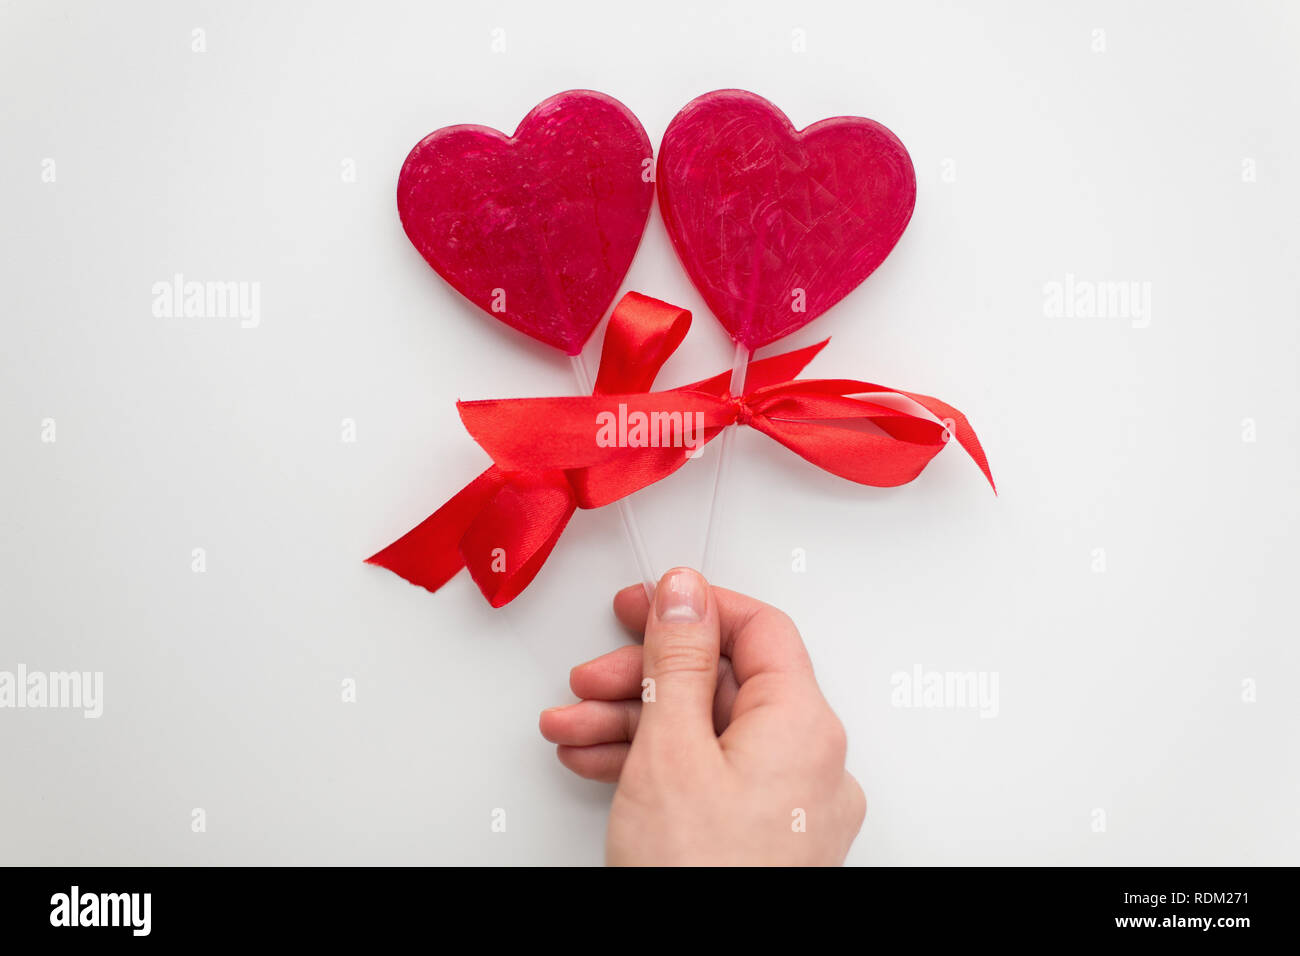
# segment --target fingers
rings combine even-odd
[[[574,695],[587,700],[615,701],[626,700],[640,700],[642,692],[642,663],[643,652],[640,646],[627,646],[577,666],[571,670],[570,685]],[[728,725],[738,688],[738,683],[729,658],[720,657],[714,707],[715,732],[721,733]]]
[[[572,669],[571,680],[575,693],[587,694],[588,698],[575,704],[547,709],[540,715],[539,728],[544,738],[565,748],[590,749],[601,744],[631,742],[636,732],[642,707],[640,699],[641,648],[629,646]],[[733,707],[739,688],[729,661],[720,657],[713,706],[713,726],[715,734],[722,735],[730,724]],[[635,652],[634,673],[630,673],[626,659],[628,651]],[[576,757],[580,761],[604,760],[600,757]]]
[[[630,750],[630,743],[607,743],[593,746],[577,747],[561,745],[557,747],[557,756],[562,764],[578,775],[588,779],[604,782],[617,782]]]
[[[619,700],[629,698],[641,698],[643,651],[639,645],[627,645],[573,668],[570,674],[570,686],[573,693],[582,699]]]
[[[626,587],[616,593],[613,602],[613,610],[618,621],[629,633],[639,638],[643,635],[649,612],[649,599],[646,595],[644,585],[639,584]]]
[[[544,738],[551,742],[573,747],[584,747],[605,743],[632,741],[639,720],[641,705],[640,700],[585,700],[576,704],[548,709],[541,714],[539,728]]]
[[[713,708],[719,661],[719,623],[717,606],[707,582],[694,570],[679,568],[669,572],[659,583],[646,621],[643,660],[644,679],[650,682],[643,706],[637,740],[679,751],[695,746],[711,746],[716,752],[717,738],[714,731]]]
[[[730,660],[725,657],[720,657],[713,709],[714,732],[720,736],[729,726],[739,688]]]
[[[793,623],[783,612],[745,595],[718,587],[712,587],[712,594],[717,607],[720,625],[721,654],[731,658],[738,683],[743,683],[759,673],[778,672],[812,677],[812,665],[803,641]],[[633,634],[640,634],[644,631],[649,613],[649,603],[641,585],[633,585],[618,592],[614,599],[614,611],[621,624]]]

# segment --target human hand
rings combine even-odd
[[[558,744],[558,759],[581,777],[618,783],[608,825],[606,862],[617,865],[838,865],[842,862],[865,817],[866,801],[859,784],[845,771],[846,733],[819,690],[806,649],[792,621],[779,610],[732,591],[711,587],[696,571],[675,568],[659,582],[652,607],[639,584],[616,594],[613,610],[626,628],[644,636],[644,647],[627,646],[572,669],[569,683],[581,702],[544,711],[539,722],[543,737]]]

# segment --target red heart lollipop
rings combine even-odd
[[[849,293],[881,264],[901,236],[913,212],[916,187],[912,162],[901,142],[884,126],[862,117],[834,117],[797,132],[787,117],[769,101],[743,90],[721,90],[702,95],[683,108],[669,125],[661,145],[657,176],[661,209],[675,249],[703,298],[736,342],[753,351],[806,325]]]
[[[513,328],[572,355],[578,353],[612,301],[633,258],[648,217],[654,186],[643,173],[653,152],[645,132],[630,110],[609,96],[591,91],[568,91],[544,100],[525,117],[512,138],[484,126],[460,125],[436,130],[414,146],[401,169],[397,192],[399,214],[408,237],[430,265],[467,299]]]

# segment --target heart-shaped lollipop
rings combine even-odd
[[[398,212],[408,237],[427,262],[467,299],[507,325],[574,356],[578,353],[610,305],[630,265],[648,218],[654,186],[646,172],[653,153],[644,129],[627,107],[610,97],[594,91],[570,91],[550,97],[531,110],[511,138],[489,127],[466,125],[447,127],[429,134],[412,149],[401,169],[397,191]]]
[[[885,126],[861,117],[831,117],[798,132],[783,113],[764,98],[741,90],[723,90],[702,95],[683,108],[669,125],[661,145],[657,175],[661,210],[675,249],[702,297],[736,342],[752,351],[806,325],[849,293],[881,264],[901,236],[913,212],[916,188],[913,166],[904,145]]]

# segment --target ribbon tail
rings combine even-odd
[[[513,600],[532,582],[548,558],[576,509],[574,493],[563,471],[550,471],[537,474],[512,474],[506,484],[482,507],[460,539],[459,552],[474,581],[493,608],[499,608]]]
[[[435,593],[466,565],[460,550],[461,540],[475,519],[506,482],[505,474],[494,466],[483,472],[430,516],[400,538],[367,559],[366,563],[386,568],[411,583]]]
[[[897,393],[907,397],[916,402],[949,425],[950,430],[959,443],[981,470],[996,495],[997,491],[986,455],[974,431],[965,415],[952,406],[936,398],[915,393],[900,391]]]

